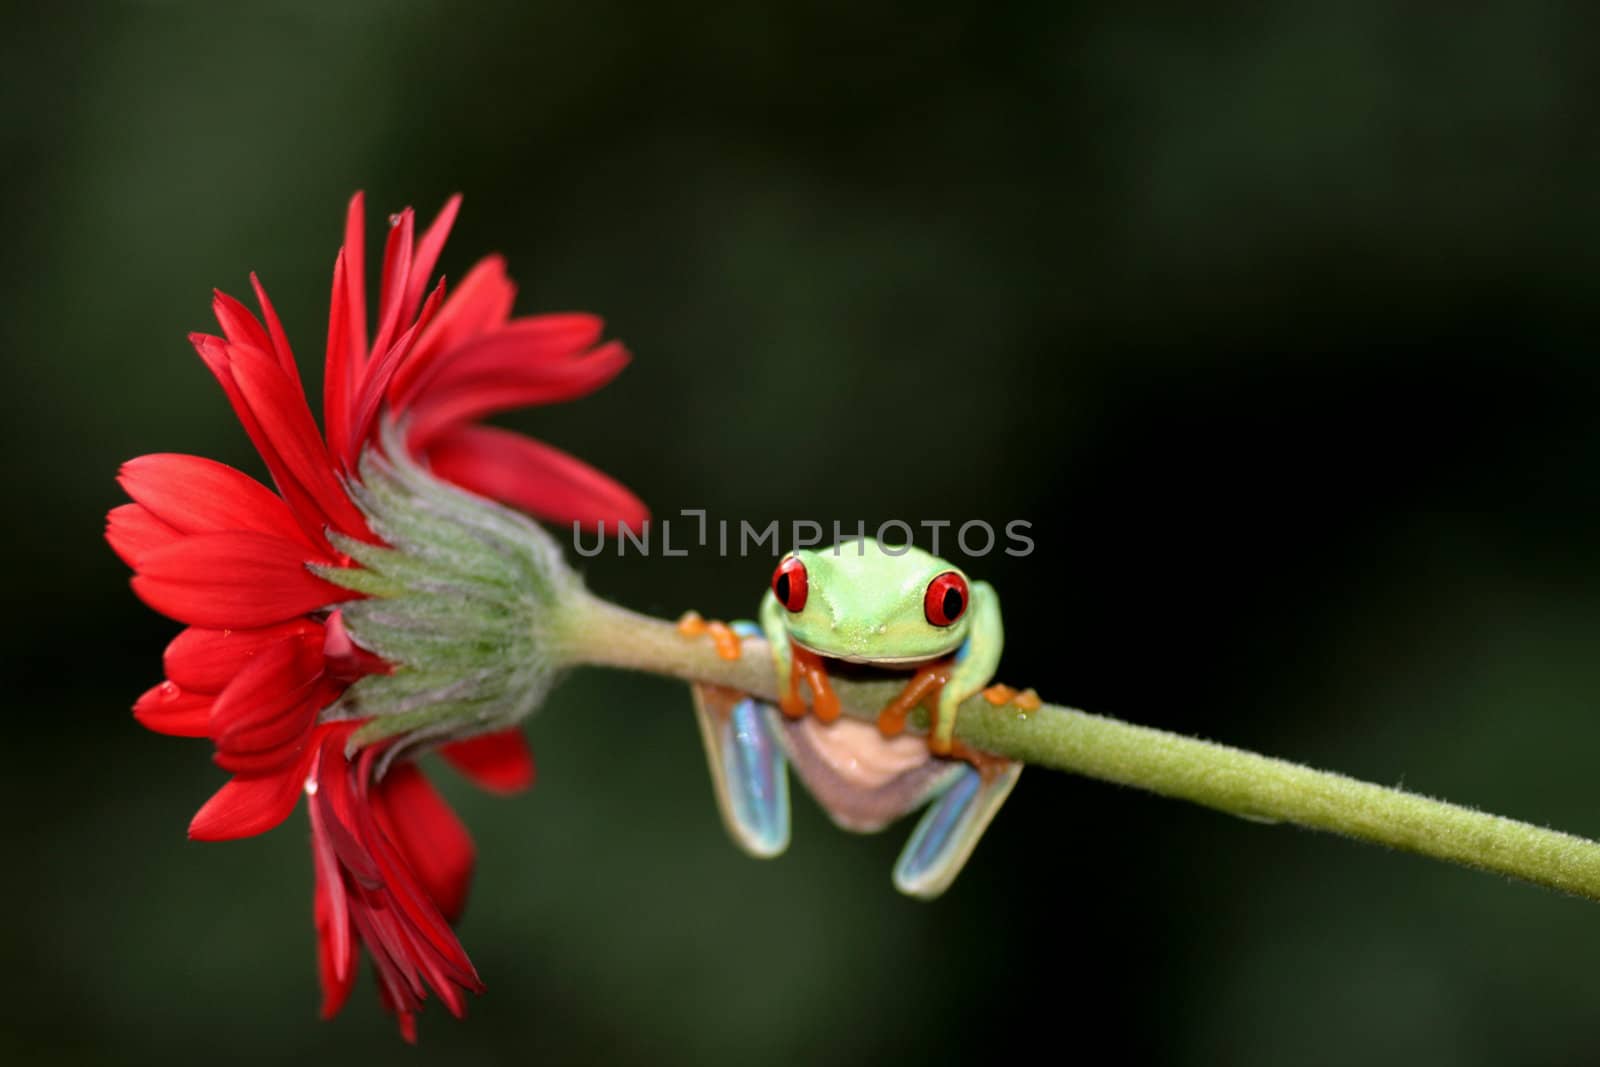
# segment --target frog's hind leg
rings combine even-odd
[[[959,775],[934,799],[912,833],[894,868],[893,879],[898,890],[911,896],[931,901],[945,891],[961,871],[980,838],[1020,777],[1022,763],[996,760],[983,770],[963,764]]]
[[[773,724],[774,709],[739,692],[697,683],[691,686],[698,722],[722,819],[734,841],[747,853],[758,858],[774,858],[787,848],[790,838],[788,762]]]

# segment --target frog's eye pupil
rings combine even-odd
[[[924,607],[926,620],[934,626],[945,627],[952,625],[962,616],[969,602],[969,593],[966,581],[960,574],[952,571],[938,575],[930,582],[925,595]]]
[[[774,573],[772,584],[773,593],[786,610],[792,613],[798,613],[804,608],[807,597],[807,574],[803,563],[797,557],[791,556],[782,561]]]

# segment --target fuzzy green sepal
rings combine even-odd
[[[359,566],[315,568],[324,579],[368,596],[341,606],[343,621],[354,643],[393,664],[393,674],[362,677],[326,714],[332,719],[371,719],[352,738],[353,748],[404,734],[396,750],[458,739],[514,725],[536,710],[563,666],[557,638],[565,608],[586,598],[580,578],[566,563],[554,538],[529,518],[435,478],[416,463],[403,448],[399,428],[386,425],[381,446],[367,449],[349,491],[384,546],[330,533],[334,546]]]

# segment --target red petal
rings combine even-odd
[[[347,438],[347,412],[353,384],[349,380],[351,373],[350,369],[356,357],[352,354],[348,314],[345,252],[341,250],[335,262],[327,341],[323,398],[323,420],[325,439],[339,443]]]
[[[367,359],[364,239],[364,196],[359,190],[352,198],[347,208],[344,243],[336,260],[330,306],[329,330],[324,379],[324,424],[328,441],[342,443],[347,439],[347,412]]]
[[[512,306],[516,289],[505,275],[503,258],[491,255],[478,262],[449,296],[434,319],[418,339],[411,357],[397,373],[390,388],[390,403],[397,409],[407,408],[419,389],[436,371],[438,362],[466,340],[505,324]]]
[[[218,718],[213,709],[212,726],[213,738],[219,743],[212,759],[217,765],[235,775],[256,776],[279,772],[291,764],[303,762],[307,757],[307,750],[327,731],[316,723],[317,715],[336,701],[347,687],[324,677],[320,677],[304,689],[304,695],[298,704],[285,700],[286,711],[270,719],[259,717],[240,727],[240,732],[219,737]]]
[[[314,911],[318,942],[319,975],[323,991],[322,1018],[330,1018],[339,1011],[347,997],[355,978],[355,940],[351,934],[350,898],[324,815],[331,809],[323,797],[313,796],[307,806],[311,827],[315,878]],[[330,726],[319,732],[308,778],[318,783],[316,792],[321,793],[322,760],[329,757],[329,745],[338,746],[348,737],[350,726]],[[337,764],[336,775],[346,778],[342,756],[335,747],[333,758]]]
[[[355,944],[350,935],[348,905],[342,879],[330,850],[317,834],[313,815],[313,850],[315,877],[314,894],[314,918],[317,937],[318,974],[323,996],[320,1013],[324,1020],[331,1019],[341,1010],[355,981]],[[308,811],[315,811],[314,805],[308,805]]]
[[[210,695],[186,691],[169,680],[163,682],[144,693],[135,704],[133,711],[136,720],[152,731],[171,736],[198,738],[209,736],[210,713],[213,699]]]
[[[493,366],[453,380],[448,388],[429,389],[417,399],[411,430],[413,448],[424,448],[437,431],[464,422],[474,422],[489,414],[585,397],[617,377],[630,360],[626,349],[614,341],[583,357]]]
[[[282,622],[357,596],[315,576],[306,568],[308,550],[301,544],[251,531],[194,535],[142,557],[139,574],[133,580],[134,591],[152,608],[186,624],[218,629],[263,627]]]
[[[414,874],[410,861],[396,844],[397,828],[386,824],[383,805],[365,803],[366,798],[354,808],[359,838],[379,867],[382,887],[393,906],[392,914],[399,924],[393,930],[404,943],[395,943],[395,962],[412,972],[423,967],[454,1012],[462,1003],[441,986],[453,980],[482,989],[480,981],[456,935],[436,904],[432,895]],[[370,772],[369,761],[363,753],[364,766],[357,772],[364,776]]]
[[[288,505],[268,488],[234,468],[203,457],[177,454],[155,454],[138,457],[123,464],[117,479],[127,494],[161,520],[184,534],[223,532],[229,530],[252,530],[308,544]]]
[[[363,843],[350,830],[357,804],[365,804],[365,795],[356,792],[353,774],[344,754],[344,747],[360,723],[340,722],[321,726],[316,732],[311,774],[314,780],[313,804],[317,810],[317,832],[323,836],[341,863],[362,888],[374,889],[382,886],[382,873]]]
[[[106,535],[108,542],[125,564],[137,570],[140,560],[150,552],[171,544],[182,536],[179,531],[157,518],[141,505],[131,503],[116,507],[108,513]]]
[[[223,770],[237,777],[255,778],[284,773],[305,755],[305,739],[311,735],[306,722],[297,722],[296,727],[300,731],[297,738],[278,746],[250,752],[217,750],[213,754],[213,762]],[[314,727],[314,717],[309,725]]]
[[[504,731],[488,734],[443,746],[439,752],[457,770],[478,786],[490,792],[503,795],[519,792],[531,786],[535,779],[535,764],[524,734],[518,727]]]
[[[347,208],[345,238],[342,248],[346,269],[344,296],[350,353],[353,361],[347,368],[348,377],[346,381],[353,384],[367,353],[364,236],[364,194],[358,190],[352,197]]]
[[[227,353],[233,378],[257,420],[262,433],[294,481],[310,495],[326,525],[353,536],[370,536],[364,521],[338,481],[330,457],[302,394],[275,360],[260,350],[230,346]]]
[[[412,439],[423,447],[434,432],[451,424],[475,420],[493,412],[574,399],[594,391],[612,380],[629,363],[630,355],[621,344],[613,341],[591,351],[589,347],[599,330],[599,319],[575,316],[527,318],[474,339],[437,360],[439,370],[420,384],[409,406],[414,413]],[[564,327],[569,321],[587,319],[589,325],[580,332]]]
[[[312,620],[298,619],[283,624],[257,629],[210,629],[191,627],[181,632],[166,648],[162,664],[168,677],[185,689],[206,693],[220,693],[234,678],[245,664],[259,652],[288,638],[297,637],[320,644],[324,626]]]
[[[408,286],[412,261],[414,226],[414,211],[408,206],[392,219],[386,244],[380,284],[379,307],[379,327],[371,346],[371,357],[381,356],[387,351],[401,327],[401,314]]]
[[[211,734],[220,751],[261,754],[306,739],[319,709],[308,698],[321,673],[321,641],[308,641],[300,637],[290,637],[265,648],[246,663],[214,702],[211,719]]]
[[[325,544],[325,529],[329,522],[314,496],[298,482],[263,429],[260,421],[236,380],[228,343],[218,338],[196,333],[190,335],[190,341],[223,390],[239,421],[268,468],[277,487],[289,505],[302,529],[314,543]]]
[[[240,720],[238,725],[225,733],[219,728],[215,705],[212,713],[213,735],[220,757],[240,756],[245,761],[261,760],[276,765],[287,761],[297,752],[314,727],[320,708],[303,693],[298,700],[284,698],[282,705],[261,705],[248,721]],[[246,768],[243,762],[235,764],[230,762],[229,769],[237,772]]]
[[[419,328],[424,328],[443,299],[444,284],[441,280],[423,307],[420,318],[380,357],[369,365],[357,399],[351,406],[348,432],[350,436],[340,457],[351,468],[361,448],[370,436],[393,376],[409,357]]]
[[[430,278],[458,213],[462,198],[460,194],[454,194],[446,203],[417,244],[417,249],[411,268],[410,277],[400,318],[403,323],[413,321],[419,309]]]
[[[323,650],[325,670],[330,678],[349,684],[369,674],[392,674],[393,667],[380,657],[358,646],[350,636],[339,611],[334,611],[327,619],[324,633]]]
[[[299,386],[300,382],[298,367],[283,328],[262,284],[253,271],[250,276],[252,286],[262,311],[271,344],[271,350],[286,373]]]
[[[257,776],[236,775],[205,803],[191,821],[187,835],[194,840],[228,840],[257,835],[272,829],[284,821],[293,810],[304,787],[308,760],[304,758],[281,772]],[[307,756],[316,750],[314,746],[307,746]]]
[[[590,528],[600,521],[625,522],[637,529],[648,516],[648,510],[638,498],[614,480],[565,452],[506,430],[482,426],[461,426],[437,436],[425,455],[436,474],[470,491],[521,508],[542,519],[562,524],[575,521]]]
[[[475,862],[475,847],[464,825],[414,764],[398,764],[374,787],[372,797],[383,828],[397,846],[429,897],[448,921],[455,922],[464,908]]]
[[[266,330],[250,311],[240,301],[219,290],[213,290],[213,312],[225,336],[231,343],[260,348],[265,351],[271,350],[271,342]]]

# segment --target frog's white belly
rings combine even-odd
[[[842,717],[831,724],[824,724],[814,716],[805,716],[798,724],[812,750],[843,779],[862,789],[879,789],[898,776],[927,762],[929,755],[926,741],[917,737],[904,734],[886,739],[875,726],[852,718]]]
[[[962,765],[930,755],[924,737],[902,735],[886,739],[874,725],[844,716],[828,725],[809,715],[797,720],[784,720],[781,724],[789,756],[796,772],[837,825],[856,832],[874,832],[925,803]]]

